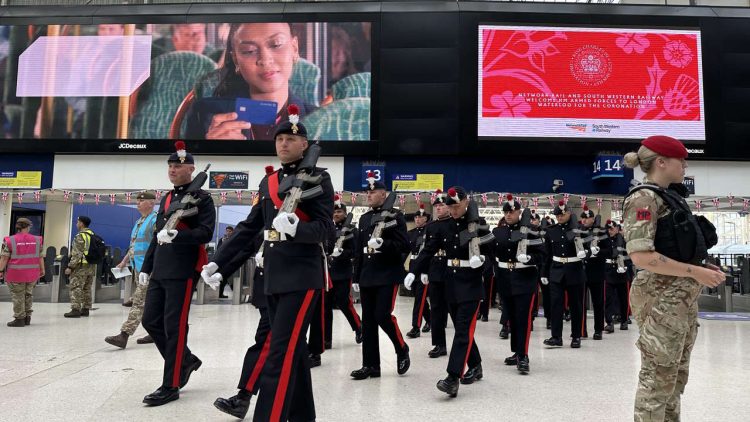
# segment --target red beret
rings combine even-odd
[[[664,157],[673,158],[684,159],[688,157],[688,152],[685,146],[678,140],[669,136],[657,135],[646,138],[641,144],[656,153]]]

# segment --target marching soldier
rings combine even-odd
[[[437,388],[451,397],[457,397],[459,384],[471,384],[483,377],[480,354],[474,336],[480,302],[483,298],[482,271],[491,246],[486,244],[480,247],[481,242],[489,243],[491,236],[483,220],[479,217],[477,204],[469,199],[464,188],[456,186],[449,189],[446,204],[450,206],[451,221],[447,223],[446,238],[431,237],[417,257],[410,265],[410,271],[404,280],[406,287],[410,288],[416,278],[415,274],[424,274],[428,269],[432,258],[441,250],[445,250],[449,275],[446,286],[451,315],[455,328],[455,332],[447,369],[448,376],[437,383]],[[464,371],[468,364],[468,371]]]
[[[145,256],[154,234],[154,226],[156,222],[156,214],[153,210],[156,197],[153,192],[147,191],[138,194],[136,200],[137,208],[141,215],[132,229],[130,246],[126,255],[117,267],[124,268],[129,262],[133,268],[133,277],[138,280],[138,275],[141,271]],[[127,319],[123,324],[119,335],[106,337],[105,342],[123,349],[127,346],[128,339],[133,335],[140,324],[142,319],[148,283],[144,284],[138,283],[132,299],[132,305]],[[137,340],[138,344],[153,343],[151,339],[145,337]]]
[[[526,221],[521,222],[522,208],[521,203],[508,194],[503,206],[506,224],[493,230],[495,240],[494,249],[495,272],[498,282],[498,287],[509,316],[511,332],[510,338],[513,355],[505,359],[505,365],[515,365],[521,374],[527,374],[530,370],[529,365],[528,348],[531,331],[534,305],[537,291],[538,273],[536,266],[543,263],[542,241],[534,234],[522,234],[530,229],[530,211]],[[522,242],[534,242],[524,252],[518,245]]]
[[[412,316],[412,329],[407,333],[407,337],[412,338],[416,338],[420,336],[420,331],[422,319],[424,318],[425,325],[421,332],[429,332],[431,316],[430,311],[430,305],[427,301],[428,291],[428,286],[417,282],[414,286],[414,302]],[[431,215],[425,211],[424,204],[420,204],[420,208],[414,217],[416,227],[408,232],[409,241],[411,249],[411,259],[415,259],[420,251],[425,240],[425,227]]]
[[[392,315],[404,269],[403,258],[409,249],[409,244],[404,216],[400,211],[393,209],[394,193],[388,197],[384,183],[376,180],[374,174],[368,174],[367,203],[371,209],[360,217],[358,227],[360,231],[359,241],[357,245],[354,278],[354,290],[359,290],[362,309],[363,356],[361,368],[351,372],[351,377],[358,381],[373,377],[380,377],[380,359],[378,333],[378,326],[384,331],[391,341],[395,350],[397,359],[397,374],[402,375],[408,371],[410,365],[409,348],[404,341],[396,317]]]
[[[547,228],[544,236],[547,259],[547,263],[543,267],[542,284],[550,284],[552,331],[552,336],[543,343],[550,347],[562,347],[563,307],[565,292],[570,297],[569,304],[572,323],[571,327],[572,335],[571,348],[580,348],[581,337],[583,325],[582,321],[583,291],[585,280],[585,273],[582,260],[586,255],[586,251],[572,239],[577,226],[571,219],[572,215],[571,211],[564,201],[560,201],[553,211],[558,223]]]
[[[439,249],[430,262],[427,280],[429,284],[428,294],[431,306],[431,336],[433,349],[428,352],[429,358],[436,358],[447,355],[446,338],[445,330],[447,324],[449,304],[448,306],[446,284],[448,275],[446,253],[445,249]],[[446,196],[441,190],[436,190],[432,206],[436,217],[425,228],[425,242],[429,242],[431,238],[446,239],[448,227],[451,220],[449,207],[445,204]]]
[[[581,228],[588,232],[589,242],[589,247],[587,250],[587,258],[584,259],[584,265],[586,273],[586,281],[583,293],[583,337],[588,337],[586,311],[587,307],[586,290],[589,292],[594,312],[594,331],[593,340],[602,340],[602,334],[604,327],[605,318],[604,314],[605,294],[605,260],[604,255],[600,254],[600,247],[595,245],[599,238],[604,238],[607,236],[602,234],[603,230],[595,224],[595,215],[585,204],[581,216]]]
[[[177,151],[168,158],[168,176],[174,187],[161,201],[155,224],[155,235],[152,239],[139,274],[139,284],[148,286],[142,322],[143,326],[152,338],[164,360],[163,380],[161,386],[154,392],[144,397],[143,402],[155,407],[179,399],[179,392],[187,383],[192,372],[197,370],[203,362],[187,347],[188,319],[192,297],[199,274],[199,270],[207,261],[205,246],[211,239],[215,225],[216,213],[213,201],[209,193],[201,189],[206,177],[203,172],[193,180],[192,174],[195,169],[193,156],[186,152],[184,142],[178,141],[175,145]],[[170,211],[172,205],[192,204],[183,209],[196,208],[195,214],[178,220],[174,229],[166,224],[176,217],[178,211]]]
[[[262,178],[259,188],[259,199],[246,220],[238,224],[231,238],[226,240],[214,261],[205,267],[202,276],[209,279],[219,271],[259,233],[263,233],[263,264],[271,327],[267,358],[260,373],[258,384],[258,398],[253,417],[253,421],[315,420],[315,410],[308,354],[305,339],[315,305],[325,284],[325,258],[323,248],[332,235],[333,188],[328,173],[315,166],[320,147],[316,145],[308,146],[307,130],[299,121],[299,108],[293,104],[288,107],[289,121],[281,123],[274,134],[276,153],[282,165],[281,169]],[[319,194],[304,199],[295,206],[294,198],[303,190],[320,190]],[[246,413],[250,398],[235,408],[238,413]],[[218,287],[215,277],[210,283]]]
[[[606,325],[603,330],[608,333],[614,333],[613,321],[612,317],[614,310],[610,311],[610,302],[616,303],[621,323],[620,330],[628,330],[627,318],[629,298],[628,300],[627,279],[627,268],[620,265],[625,263],[624,254],[625,251],[620,250],[625,247],[624,237],[619,233],[618,224],[608,219],[605,226],[608,233],[608,238],[601,243],[601,250],[600,255],[606,258],[606,286],[607,296]],[[614,300],[609,300],[610,293]],[[618,257],[622,257],[621,261]]]
[[[624,157],[625,164],[631,168],[638,166],[646,173],[643,185],[633,188],[625,200],[623,209],[626,249],[634,264],[642,270],[635,277],[630,296],[633,315],[641,331],[636,344],[641,353],[641,367],[635,401],[635,421],[680,421],[680,399],[687,383],[691,352],[698,332],[698,298],[703,286],[715,287],[724,282],[725,276],[717,266],[703,263],[708,249],[717,242],[715,228],[702,217],[694,216],[681,194],[674,189],[672,184],[681,184],[684,178],[688,151],[680,141],[666,136],[653,136],[643,140],[637,153],[631,152]]]

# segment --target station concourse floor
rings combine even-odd
[[[445,376],[446,357],[431,359],[426,356],[431,346],[429,333],[407,341],[411,350],[411,368],[405,376],[396,375],[394,350],[381,331],[382,378],[362,381],[350,380],[349,372],[361,366],[361,350],[341,313],[334,310],[333,348],[322,355],[322,366],[312,369],[317,421],[631,421],[640,355],[634,345],[638,331],[634,323],[629,330],[606,334],[603,341],[584,340],[581,349],[569,349],[569,322],[564,327],[565,348],[546,350],[541,342],[548,336],[543,317],[536,320],[530,343],[531,374],[520,376],[514,367],[504,367],[502,360],[510,354],[509,341],[498,338],[500,312],[494,308],[488,322],[477,322],[476,339],[483,358],[484,380],[462,387],[454,400],[435,388],[436,382]],[[163,360],[154,345],[137,345],[134,339],[146,334],[140,327],[124,351],[104,343],[105,336],[118,334],[129,309],[117,304],[96,304],[89,318],[66,319],[61,316],[70,309],[67,304],[35,303],[31,327],[11,328],[4,326],[11,315],[11,303],[0,303],[4,316],[0,330],[0,421],[231,421],[236,419],[213,408],[214,398],[234,396],[245,351],[252,341],[259,314],[252,305],[192,305],[188,345],[204,363],[181,392],[180,400],[154,409],[141,404],[142,397],[159,387]],[[690,379],[682,401],[682,421],[749,421],[750,417],[750,323],[700,320],[701,326],[692,357]],[[404,335],[410,328],[412,298],[398,297],[395,314]],[[447,332],[449,345],[453,332],[450,327]],[[592,316],[589,312],[589,328],[593,328]],[[251,420],[253,402],[247,420]]]

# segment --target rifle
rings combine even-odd
[[[353,228],[351,224],[353,218],[353,214],[351,212],[347,214],[346,222],[345,221],[341,230],[337,232],[337,239],[335,244],[335,248],[342,249],[343,243],[347,240],[353,238]]]
[[[484,244],[495,239],[491,232],[485,236],[479,237],[478,231],[481,229],[489,230],[488,225],[480,225],[480,219],[478,206],[475,200],[470,200],[468,206],[465,216],[468,223],[468,228],[460,233],[459,236],[460,245],[464,246],[468,243],[470,257],[475,256],[481,256],[480,245]]]
[[[169,216],[162,230],[174,230],[177,226],[181,219],[192,216],[197,215],[198,211],[197,205],[200,200],[195,194],[200,191],[202,187],[205,183],[208,177],[207,172],[212,164],[208,164],[204,170],[195,177],[187,188],[184,197],[178,202],[171,202],[169,207],[164,213]]]
[[[583,239],[583,243],[590,243],[590,249],[598,248],[599,241],[607,239],[608,235],[607,230],[600,227],[601,225],[601,215],[597,215],[595,218],[593,226],[592,226],[590,235]]]
[[[396,226],[397,222],[394,218],[398,215],[397,211],[393,211],[393,207],[397,196],[395,192],[391,192],[387,197],[381,208],[381,212],[373,216],[371,220],[371,226],[374,226],[371,238],[381,238],[384,230]],[[374,252],[371,248],[367,248],[370,253]]]
[[[528,246],[540,245],[544,243],[544,239],[541,238],[543,230],[535,231],[531,229],[531,212],[527,207],[522,213],[520,221],[520,229],[511,232],[511,241],[518,241],[516,257],[523,255],[527,255],[527,250]],[[539,236],[539,238],[530,240],[528,238],[529,235]]]
[[[580,230],[578,227],[578,221],[577,217],[575,213],[571,213],[570,221],[568,223],[571,228],[567,231],[566,236],[568,240],[573,240],[575,247],[577,256],[585,255],[585,249],[583,243],[582,234],[588,234],[588,231],[584,230]]]
[[[286,194],[284,201],[278,211],[279,213],[284,212],[291,214],[295,213],[299,203],[307,199],[313,198],[323,194],[323,189],[320,183],[323,175],[313,176],[314,171],[322,150],[317,141],[309,147],[294,176],[289,176],[284,178],[279,185],[279,191]],[[309,189],[303,189],[305,183],[310,184],[315,186]]]

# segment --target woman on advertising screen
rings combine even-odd
[[[193,139],[228,140],[271,140],[278,122],[288,121],[287,104],[298,104],[301,119],[315,109],[290,92],[289,81],[295,64],[299,59],[298,38],[292,34],[290,23],[236,23],[231,25],[227,42],[227,47],[223,65],[220,69],[220,82],[214,91],[213,96],[197,100],[188,114],[187,137]],[[255,124],[242,120],[235,110],[237,98],[247,98],[258,101],[273,102],[277,104],[275,124]]]

